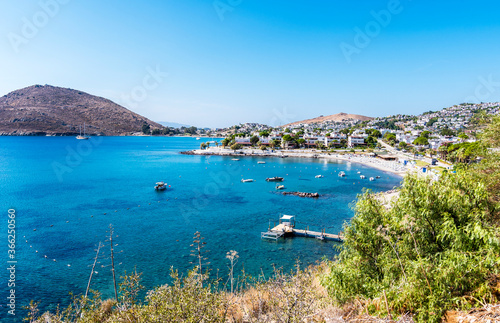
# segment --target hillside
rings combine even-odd
[[[348,120],[352,120],[367,121],[372,120],[375,118],[359,115],[353,114],[349,114],[341,112],[342,113],[339,113],[327,116],[322,116],[315,118],[299,121],[287,124],[282,127],[285,127],[300,124],[308,124],[328,122],[339,122]]]
[[[79,125],[86,124],[86,133],[92,135],[124,135],[141,131],[143,124],[147,123],[152,128],[164,128],[159,124],[154,122],[119,105],[105,98],[94,96],[84,92],[71,89],[51,86],[35,85],[14,91],[0,98],[0,135],[74,135],[79,133]]]

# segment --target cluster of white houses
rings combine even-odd
[[[332,133],[327,136],[326,134],[321,135],[309,134],[299,135],[299,138],[304,140],[303,146],[307,148],[316,147],[320,143],[327,147],[347,145],[349,147],[353,147],[366,145],[366,138],[369,136],[365,134],[354,134],[350,136],[342,133]],[[259,137],[259,145],[269,146],[271,140],[281,142],[281,147],[286,148],[296,148],[294,143],[282,140],[283,136],[288,135],[294,135],[294,133],[283,133],[273,132],[267,137],[259,136],[258,132],[251,135]],[[251,144],[250,137],[236,137],[235,142],[244,146],[250,146]]]
[[[366,145],[367,134],[363,133],[363,130],[357,130],[351,135],[347,135],[342,133],[316,134],[307,134],[299,135],[299,139],[304,139],[303,147],[312,148],[317,147],[319,142],[326,147],[345,146],[352,148]],[[293,142],[287,142],[282,139],[285,135],[294,135],[299,131],[294,129],[289,133],[282,133],[275,131],[271,132],[267,137],[260,136],[258,132],[254,132],[251,136],[243,137],[236,137],[235,142],[244,146],[251,146],[251,137],[256,135],[259,139],[259,145],[269,146],[271,140],[275,141],[279,141],[282,148],[297,148]],[[388,132],[395,134],[397,142],[403,142],[409,145],[413,145],[413,143],[421,134],[421,130],[408,131],[383,129],[378,129],[382,135]],[[429,148],[437,150],[443,143],[456,143],[462,140],[454,136],[434,136],[429,137],[429,145],[421,148]],[[474,141],[473,138],[467,141]]]

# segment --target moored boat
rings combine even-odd
[[[88,140],[89,138],[89,137],[85,135],[85,122],[84,125],[84,131],[82,136],[81,129],[81,125],[80,128],[80,133],[77,137],[76,135],[76,139],[81,140]]]
[[[370,177],[369,179],[370,181],[374,181],[376,179],[374,177]]]
[[[316,175],[315,178],[322,178],[325,176],[321,175]]]
[[[277,183],[276,188],[278,190],[285,189],[285,186],[283,185],[278,185]]]
[[[167,188],[165,183],[163,182],[157,182],[155,186],[155,190],[159,191],[166,190],[166,188]]]
[[[284,178],[282,177],[273,177],[269,178],[266,178],[266,181],[271,182],[280,182],[284,180]]]
[[[362,179],[365,179],[367,177],[364,175],[360,175],[361,180]]]
[[[265,162],[263,161],[259,161],[256,163],[261,164],[265,164]]]
[[[245,183],[248,182],[254,182],[254,180],[252,179],[241,179],[241,182]]]
[[[345,177],[346,176],[345,172],[341,171],[340,171],[338,175],[340,177]]]

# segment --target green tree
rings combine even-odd
[[[419,135],[422,137],[428,138],[428,140],[431,133],[430,131],[424,131]]]
[[[232,145],[231,146],[230,148],[235,151],[240,149],[243,147],[241,146],[243,145],[236,143]]]
[[[150,134],[150,125],[146,123],[145,122],[142,126],[142,133],[145,134]]]
[[[417,138],[413,141],[413,143],[414,145],[423,146],[429,145],[428,139],[425,137],[421,136]]]
[[[253,136],[250,138],[250,142],[252,145],[256,145],[259,141],[259,137],[257,136]]]
[[[222,140],[222,146],[224,147],[228,146],[231,141],[231,139],[227,138],[226,138]]]
[[[469,139],[469,136],[467,135],[463,132],[461,132],[458,136],[459,140],[460,138],[462,142],[463,142],[468,139]]]
[[[445,136],[454,136],[456,133],[452,130],[447,127],[444,128],[440,131],[440,135]]]
[[[375,129],[371,134],[373,137],[377,138],[381,138],[382,136],[381,132],[379,130]]]

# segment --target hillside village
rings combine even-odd
[[[481,130],[481,122],[499,111],[500,103],[496,103],[464,104],[457,105],[434,112],[430,111],[417,116],[405,115],[397,115],[379,118],[370,118],[364,121],[349,118],[341,121],[330,121],[315,123],[298,122],[282,127],[270,127],[262,124],[252,123],[241,124],[228,128],[215,130],[215,135],[227,138],[221,144],[237,149],[246,146],[257,146],[262,149],[271,148],[316,148],[320,149],[335,148],[381,148],[381,144],[376,140],[382,138],[385,142],[398,149],[406,150],[423,151],[430,149],[437,151],[444,145],[476,141],[476,132]]]

